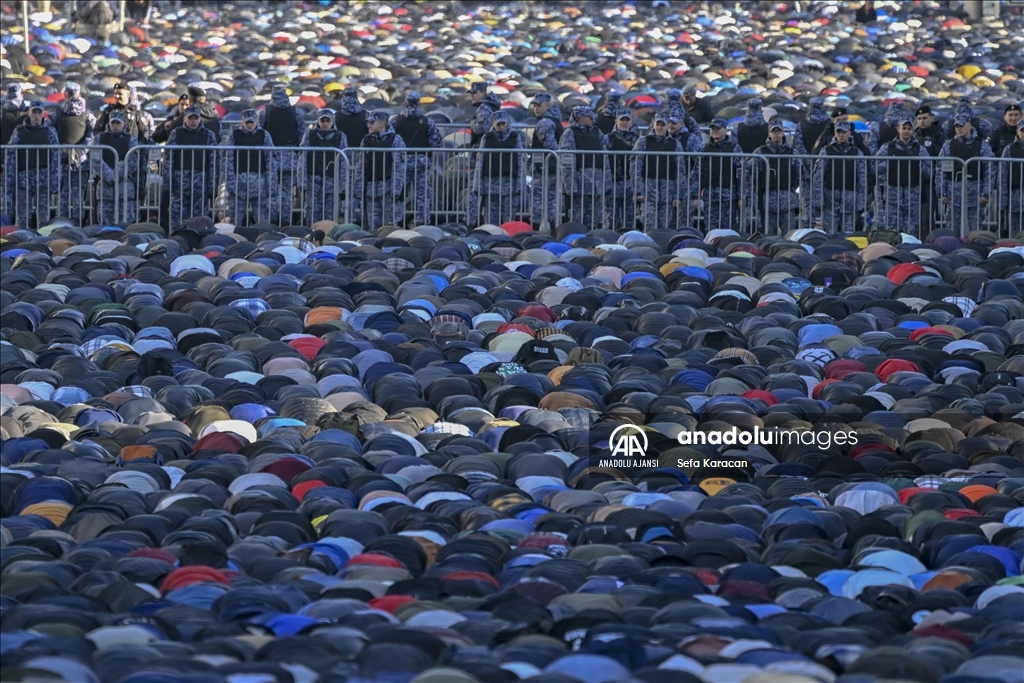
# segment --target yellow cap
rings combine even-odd
[[[720,477],[718,478],[708,478],[700,482],[699,487],[709,495],[714,496],[720,491],[731,485],[736,483],[735,480],[728,478]]]

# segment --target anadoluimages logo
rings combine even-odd
[[[612,448],[611,457],[638,458],[645,458],[649,443],[647,434],[640,428],[630,424],[624,424],[614,429],[610,436],[609,442]]]

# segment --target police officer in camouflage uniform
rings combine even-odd
[[[672,228],[673,207],[677,207],[689,197],[688,179],[681,166],[683,150],[679,142],[668,133],[668,114],[660,112],[655,115],[646,135],[638,139],[634,147],[633,166],[633,176],[636,188],[636,201],[643,205],[642,220],[645,232]]]
[[[367,118],[368,114],[359,101],[358,90],[355,86],[348,86],[342,91],[341,105],[335,118],[335,124],[348,142],[350,147],[358,147],[368,132]],[[351,167],[347,166],[348,174],[339,178],[343,186],[340,190],[348,195],[347,200],[350,208],[351,220],[357,223],[361,222],[362,188],[356,184],[352,175],[356,167],[355,163]]]
[[[838,230],[851,233],[855,230],[858,216],[866,209],[867,187],[867,165],[863,154],[852,141],[852,126],[848,120],[840,119],[834,125],[835,139],[821,150],[815,163],[812,193],[813,203],[822,219],[822,228],[829,234],[833,234]]]
[[[609,172],[606,186],[604,211],[606,220],[606,227],[617,230],[634,230],[636,225],[635,186],[633,172],[633,150],[640,136],[634,125],[630,111],[625,108],[620,108],[615,127],[607,136],[609,153]]]
[[[895,140],[898,136],[898,128],[905,115],[904,103],[901,99],[891,103],[881,122],[868,124],[871,135],[869,147],[873,154],[877,154],[880,147]]]
[[[1000,198],[1003,204],[1000,208],[1007,212],[1009,223],[1009,233],[1013,235],[1024,230],[1024,118],[1016,124],[1017,139],[1003,148],[1002,157],[1005,161],[1000,162]]]
[[[404,221],[404,210],[403,193],[407,176],[405,143],[390,124],[388,111],[378,110],[370,113],[368,117],[369,131],[359,146],[371,151],[361,151],[356,164],[356,187],[363,189],[363,228],[371,232],[383,225],[402,225]]]
[[[305,118],[301,111],[292,105],[288,93],[285,83],[278,83],[273,86],[270,103],[260,111],[257,124],[270,135],[274,147],[294,148],[299,146],[306,129]],[[270,200],[270,218],[274,223],[287,225],[292,222],[293,195],[296,184],[296,170],[298,154],[293,148],[275,152],[276,158],[275,162],[276,172],[270,176],[270,185],[268,189]]]
[[[721,117],[715,117],[710,124],[710,139],[704,146],[698,169],[694,169],[699,179],[700,195],[707,207],[706,216],[706,231],[736,228],[735,220],[738,216],[736,212],[735,201],[738,196],[739,175],[741,166],[741,150],[739,144],[729,136],[727,120]],[[700,199],[692,199],[693,209],[699,209],[701,203]]]
[[[764,143],[768,136],[768,124],[764,116],[762,99],[757,98],[747,100],[745,118],[737,126],[735,141],[743,153],[750,154]]]
[[[178,228],[189,218],[208,215],[211,210],[218,186],[217,150],[218,144],[216,135],[202,124],[200,106],[192,105],[186,110],[184,125],[171,131],[167,145],[163,182],[170,192],[169,226],[172,231]]]
[[[669,89],[666,94],[666,102],[664,110],[669,116],[669,124],[670,132],[678,138],[679,131],[684,128],[691,133],[695,132],[699,133],[699,123],[688,112],[683,100],[683,96],[682,91],[675,89]]]
[[[937,173],[937,192],[940,204],[949,208],[946,217],[954,231],[962,227],[961,219],[966,225],[968,230],[977,230],[980,226],[992,191],[991,164],[984,162],[961,163],[973,158],[989,158],[993,156],[990,146],[973,127],[968,112],[962,111],[953,117],[955,136],[944,144],[939,157],[957,160],[950,170]]]
[[[434,121],[423,114],[420,108],[420,92],[412,91],[405,96],[405,108],[390,121],[392,126],[407,148],[420,149],[428,148],[437,149],[443,147],[443,138]],[[405,192],[414,196],[413,220],[416,225],[426,225],[430,223],[431,211],[433,207],[433,161],[431,153],[417,152],[408,152],[407,156]]]
[[[497,96],[487,91],[489,83],[481,81],[472,84],[470,91],[471,101],[476,110],[469,123],[471,138],[469,144],[469,148],[477,148],[484,136],[492,132],[492,115],[501,109],[501,103]]]
[[[879,199],[880,207],[880,225],[887,229],[914,235],[920,235],[922,195],[931,185],[932,164],[919,158],[928,157],[928,153],[914,135],[914,120],[910,112],[903,112],[896,126],[897,137],[881,145],[878,152],[879,159],[876,163],[876,175],[882,195]],[[883,157],[896,157],[887,159]]]
[[[232,150],[225,153],[225,178],[231,217],[236,226],[249,226],[249,204],[256,222],[269,222],[271,203],[269,190],[276,175],[277,156],[273,151],[272,136],[258,125],[258,112],[254,109],[246,109],[241,114],[242,125],[225,136],[224,147],[248,148],[244,150]]]
[[[749,215],[753,214],[755,208],[765,207],[764,221],[761,227],[768,234],[786,234],[797,226],[800,199],[797,190],[802,184],[805,164],[795,156],[794,148],[786,143],[783,123],[774,118],[769,124],[769,136],[766,144],[755,150],[755,157],[745,161],[744,171],[747,175],[746,186],[749,193]]]
[[[128,132],[124,112],[115,110],[108,115],[107,131],[100,133],[96,140],[101,149],[93,153],[91,162],[93,176],[97,178],[100,191],[98,214],[101,223],[112,226],[117,216],[121,222],[133,222],[137,219],[138,209],[136,188],[138,181],[138,164],[125,162],[129,157],[128,152],[138,145],[137,139]],[[115,186],[119,191],[115,197]],[[115,211],[116,205],[119,211]]]
[[[600,111],[596,120],[596,125],[603,134],[608,135],[616,127],[618,114],[621,108],[621,94],[609,91],[605,96],[605,100],[604,105]]]
[[[24,101],[21,83],[12,83],[8,85],[2,109],[0,109],[0,145],[6,145],[10,139],[15,128],[28,120],[28,103]],[[5,155],[0,154],[0,187],[6,188]],[[4,206],[4,193],[0,193],[0,215],[8,215],[13,208]]]
[[[704,148],[703,138],[696,123],[691,119],[685,118],[679,108],[666,111],[670,136],[678,141],[684,153],[690,153],[679,158],[679,172],[688,179],[684,186],[684,195],[680,195],[680,201],[674,209],[675,216],[673,220],[676,226],[689,226],[692,222],[692,214],[693,200],[699,197],[699,154]]]
[[[793,148],[795,153],[804,157],[815,154],[814,150],[818,141],[829,125],[829,117],[824,108],[824,99],[820,97],[812,97],[808,103],[808,108],[804,121],[800,122],[798,129],[793,139]],[[800,195],[809,224],[813,225],[818,216],[814,212],[814,208],[811,198],[812,159],[805,158],[801,160],[803,167],[801,173],[802,182],[800,188]]]
[[[531,222],[542,231],[546,231],[549,227],[560,223],[558,212],[557,158],[549,153],[538,153],[533,156],[531,191]],[[562,125],[562,111],[548,93],[540,93],[535,96],[531,106],[538,122],[534,128],[531,144],[531,149],[540,151],[557,152],[564,129]]]
[[[498,110],[491,117],[492,129],[481,140],[479,147],[481,152],[475,155],[468,193],[467,223],[472,228],[484,223],[498,225],[516,218],[522,207],[522,189],[525,182],[526,166],[528,159],[522,137],[511,130],[506,112]]]
[[[335,110],[325,108],[318,110],[316,127],[306,132],[299,146],[311,150],[300,153],[297,171],[298,188],[306,192],[306,204],[305,217],[307,225],[311,226],[322,220],[337,220],[341,212],[339,198],[344,189],[347,167],[346,160],[341,150],[349,146],[346,135],[335,126]]]
[[[56,130],[61,145],[72,145],[91,146],[94,142],[93,130],[96,122],[95,116],[87,109],[86,101],[81,97],[81,86],[76,83],[66,83],[63,99],[48,123]],[[77,224],[82,226],[86,192],[86,182],[89,176],[88,159],[90,152],[86,149],[62,149],[61,154],[61,183],[58,212],[60,216],[69,218]]]
[[[563,189],[569,200],[569,221],[585,224],[588,230],[596,229],[605,224],[603,213],[604,205],[603,196],[608,176],[607,137],[593,124],[596,116],[593,110],[586,106],[576,106],[570,117],[570,126],[559,142],[559,150],[564,153],[560,159],[563,177]]]
[[[17,225],[23,229],[29,229],[30,219],[34,214],[37,228],[44,227],[50,220],[49,209],[50,195],[59,192],[60,174],[60,156],[56,131],[45,122],[42,101],[33,101],[29,107],[28,120],[14,129],[11,139],[4,147],[7,172],[5,193],[7,197],[6,205],[14,208],[17,215]],[[32,146],[36,149],[17,149],[25,146]]]

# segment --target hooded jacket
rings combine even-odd
[[[272,179],[277,177],[277,154],[273,153],[273,141],[269,133],[258,125],[252,132],[246,131],[243,126],[236,129],[224,137],[222,145],[226,147],[253,147],[255,150],[239,150],[235,152],[226,152],[224,156],[225,178],[229,193],[237,181],[237,173],[245,171],[245,167],[256,165],[255,154],[263,154],[263,163],[262,174],[265,178]]]
[[[18,170],[18,159],[16,146],[27,144],[23,140],[30,135],[36,137],[38,131],[46,131],[46,145],[51,145],[46,161],[48,177],[45,181],[40,176],[39,183],[48,182],[52,191],[56,192],[60,179],[60,153],[58,147],[58,137],[56,132],[45,120],[38,126],[33,125],[29,119],[22,124],[16,127],[8,144],[3,147],[6,153],[5,164],[7,169]],[[13,172],[7,172],[5,178],[8,193],[13,195],[17,173]],[[47,154],[47,152],[40,150],[39,154]]]
[[[443,138],[434,120],[424,115],[419,104],[407,101],[406,105],[398,115],[391,118],[389,125],[398,132],[404,121],[415,121],[423,118],[426,129],[426,141],[425,147],[434,148],[439,148],[443,146]],[[404,136],[400,136],[408,146],[418,147],[421,145],[413,145],[411,139],[406,141]],[[425,158],[427,156],[421,153],[414,156]]]
[[[478,147],[482,137],[491,131],[491,115],[501,108],[501,103],[497,96],[492,93],[487,93],[479,102],[475,104],[476,110],[470,122],[470,127],[472,134],[470,145],[472,147]]]
[[[61,144],[90,146],[94,144],[94,129],[96,122],[96,117],[88,111],[86,102],[81,96],[66,98],[61,102],[48,122],[58,133],[60,139],[62,130],[68,131],[72,129],[81,130],[81,136],[78,140],[67,139],[61,140]],[[62,158],[73,167],[77,168],[87,162],[89,153],[85,148],[71,151],[62,151]],[[72,117],[81,117],[78,122],[73,123],[68,119]]]
[[[881,159],[876,162],[876,175],[879,185],[884,187],[889,184],[889,171],[893,163],[898,163],[896,172],[902,175],[920,171],[920,187],[929,187],[931,175],[931,162],[891,162],[891,160]],[[915,157],[925,157],[929,156],[927,152],[916,137],[912,137],[909,142],[904,143],[898,138],[879,146],[878,157],[906,156]],[[898,183],[901,178],[896,176],[892,180],[893,184]],[[910,164],[914,166],[913,172],[910,168]]]
[[[334,147],[341,151],[350,145],[346,135],[334,125],[328,131],[323,131],[317,126],[306,131],[300,143],[300,147],[308,148],[315,147]],[[296,181],[300,189],[307,189],[309,180],[313,173],[312,163],[314,163],[313,153],[299,153],[299,162],[296,172]],[[345,155],[339,153],[333,156],[340,165],[338,169],[338,179],[346,178],[345,169],[347,169]],[[334,176],[332,171],[330,175],[332,181]]]
[[[377,152],[377,154],[390,154],[391,171],[385,180],[376,182],[371,179],[364,180],[365,167],[368,156],[371,152],[360,152],[355,170],[356,182],[356,187],[365,190],[369,196],[381,196],[389,191],[396,196],[404,190],[406,174],[407,154],[404,150],[406,146],[402,138],[389,123],[385,130],[379,133],[368,133],[360,144],[361,147],[374,147],[379,146],[390,141],[390,152]]]

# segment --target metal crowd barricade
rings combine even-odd
[[[345,218],[370,231],[384,224],[415,225],[425,223],[468,222],[473,225],[520,220],[539,227],[552,219],[548,205],[541,201],[534,202],[533,186],[557,186],[557,158],[553,152],[534,153],[525,149],[456,150],[424,148],[402,148],[396,156],[395,151],[376,148],[347,148],[345,152],[350,169],[345,178],[347,195],[357,198],[346,205],[352,210]],[[547,162],[535,164],[541,157]]]
[[[71,217],[80,225],[113,221],[104,219],[108,195],[103,193],[101,184],[94,171],[92,161],[98,155],[117,153],[108,146],[64,145],[4,145],[0,153],[0,212],[21,227],[42,228],[57,216]]]
[[[994,168],[993,194],[990,200],[991,215],[999,235],[1007,237],[1024,232],[1024,158],[1002,157],[992,161]]]
[[[129,184],[126,176],[137,166],[146,170],[139,172],[139,202],[134,220],[152,220],[175,227],[192,216],[208,216],[217,222],[229,222],[237,226],[268,222],[283,226],[326,219],[341,222],[348,216],[343,194],[345,158],[341,148],[257,147],[219,145],[214,147],[200,146],[140,146],[131,150],[132,162],[124,164],[121,177],[122,183]]]

